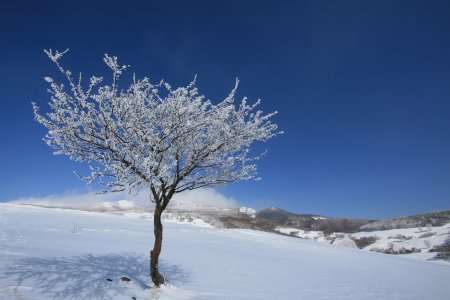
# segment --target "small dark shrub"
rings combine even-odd
[[[434,257],[437,259],[450,260],[450,239],[447,239],[443,244],[436,246],[428,251],[431,252],[437,252],[436,256]]]
[[[378,239],[378,237],[374,236],[370,236],[368,237],[362,237],[358,239],[353,239],[359,249],[365,248],[365,247],[375,243]]]
[[[435,232],[427,232],[419,236],[419,238],[423,238],[430,237],[436,234]]]
[[[392,249],[391,247],[387,249],[378,248],[374,248],[370,249],[370,251],[388,254],[393,254],[395,255],[400,254],[404,254],[419,253],[421,250],[414,247],[413,247],[410,249],[405,248],[403,247],[397,250]]]
[[[398,235],[388,237],[388,239],[397,239],[402,241],[409,240],[413,237],[411,236],[407,236],[400,234],[396,234]]]

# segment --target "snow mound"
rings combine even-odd
[[[255,218],[256,216],[256,210],[251,208],[246,207],[242,207],[239,209],[239,213],[245,214],[251,217],[251,218]]]
[[[341,246],[343,247],[354,248],[358,248],[354,240],[352,239],[347,235],[344,236],[344,237],[340,239],[336,239],[333,243],[335,245]]]

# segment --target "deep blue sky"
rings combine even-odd
[[[138,76],[148,76],[155,81],[164,78],[174,86],[187,84],[197,73],[199,90],[212,100],[221,100],[233,86],[235,77],[241,80],[239,95],[255,100],[261,98],[263,111],[280,111],[275,120],[286,133],[264,145],[270,152],[260,164],[261,181],[237,183],[218,190],[246,205],[258,208],[276,206],[299,213],[382,218],[450,208],[450,2],[443,1],[3,1],[0,8],[0,134],[1,138],[0,201],[32,196],[43,196],[87,188],[73,175],[72,170],[87,171],[86,167],[61,156],[52,156],[52,150],[41,141],[46,130],[34,121],[30,101],[36,101],[44,110],[49,99],[43,77],[47,75],[57,77],[57,70],[44,54],[43,49],[71,49],[62,62],[71,70],[89,75],[108,75],[101,59],[105,52],[118,56],[122,63],[130,64]]]

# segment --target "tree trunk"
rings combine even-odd
[[[154,213],[154,232],[155,240],[153,249],[150,253],[150,274],[152,281],[155,285],[155,286],[159,286],[165,282],[164,277],[159,273],[158,266],[158,261],[162,246],[163,228],[161,221],[162,208],[156,205]]]

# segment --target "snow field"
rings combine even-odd
[[[165,223],[165,228],[160,267],[162,274],[166,276],[169,284],[159,289],[153,287],[148,276],[148,254],[153,244],[152,221],[135,213],[120,215],[31,207],[0,203],[0,299],[133,299],[244,299],[427,299],[450,299],[450,266],[341,247],[257,231],[220,229],[184,224]],[[120,280],[123,275],[133,279],[128,285]]]

